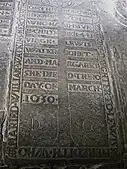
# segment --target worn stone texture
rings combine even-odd
[[[124,10],[125,0],[120,7],[118,0],[115,11],[109,11],[110,6],[105,6],[111,4],[100,0],[64,0],[60,1],[56,0],[17,0],[13,1],[0,1],[0,70],[1,68],[0,77],[0,89],[1,145],[1,167],[5,168],[30,169],[98,169],[121,169],[127,167],[127,144],[126,105],[127,100],[126,69],[127,65],[126,53],[127,35],[125,9]],[[123,8],[124,13],[120,13]]]
[[[6,118],[7,110],[8,108],[7,103],[8,87],[9,81],[10,63],[12,56],[12,49],[11,51],[12,43],[12,28],[14,12],[14,6],[15,4],[13,0],[0,0],[0,165],[4,165],[3,154],[3,140],[5,139],[3,135],[1,134],[4,132],[1,132],[6,130],[6,126],[3,125]]]

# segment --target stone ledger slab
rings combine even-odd
[[[56,160],[64,161],[69,160],[78,160],[91,161],[103,159],[105,161],[112,161],[119,159],[120,152],[117,122],[115,112],[115,105],[110,77],[106,50],[103,38],[102,28],[100,24],[98,15],[94,5],[90,2],[73,2],[63,1],[65,2],[53,1],[48,2],[37,0],[38,1],[29,0],[27,1],[21,1],[19,8],[18,26],[16,32],[15,42],[12,65],[9,104],[8,137],[8,158],[10,159],[34,161]]]
[[[66,0],[62,1],[54,0],[23,0],[19,1],[17,0],[14,7],[14,1],[0,1],[0,34],[1,38],[0,42],[1,46],[0,51],[1,60],[0,85],[2,85],[0,92],[0,108],[5,111],[2,123],[5,127],[2,126],[3,135],[2,142],[6,142],[3,154],[6,163],[10,168],[19,167],[26,169],[33,167],[35,169],[54,168],[72,168],[79,169],[88,168],[92,165],[97,164],[93,167],[99,168],[106,164],[122,164],[124,148],[120,120],[121,116],[118,113],[118,99],[116,82],[112,66],[113,59],[110,58],[110,52],[108,51],[112,46],[107,47],[109,42],[106,37],[107,23],[102,26],[101,14],[97,11],[98,7],[95,2],[91,0],[85,1]]]

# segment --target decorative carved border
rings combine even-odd
[[[8,123],[9,121],[8,130],[8,145],[9,149],[8,155],[9,153],[9,158],[16,158],[16,152],[18,145],[18,139],[19,121],[21,98],[21,90],[22,76],[22,72],[24,48],[25,32],[26,22],[27,2],[26,0],[22,0],[22,3],[20,3],[19,20],[19,21],[16,34],[16,39],[14,53],[12,68],[12,76],[10,96],[9,110],[9,114]],[[94,22],[96,40],[98,48],[99,54],[100,64],[101,74],[102,84],[104,88],[103,91],[104,98],[105,104],[105,112],[107,121],[107,125],[109,142],[109,148],[106,149],[110,151],[110,160],[114,160],[118,159],[119,155],[118,144],[118,137],[116,119],[115,115],[114,102],[112,98],[111,86],[110,85],[109,80],[109,76],[107,67],[107,61],[104,48],[104,40],[102,34],[101,26],[96,22]]]

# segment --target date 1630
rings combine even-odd
[[[38,104],[50,104],[57,105],[58,103],[58,95],[49,95],[43,94],[39,95],[31,94],[23,94],[22,101],[23,103]]]

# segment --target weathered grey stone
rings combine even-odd
[[[7,120],[7,102],[8,88],[9,80],[10,62],[12,55],[11,51],[12,37],[12,29],[14,12],[14,8],[15,4],[13,0],[0,0],[0,165],[5,166],[4,161],[4,156],[3,152],[4,150],[3,145],[4,145],[3,141],[5,141],[5,140],[7,129],[5,125]]]
[[[2,156],[4,163],[8,165],[8,168],[35,169],[49,168],[53,169],[58,168],[64,169],[111,168],[124,168],[127,159],[126,148],[127,142],[126,129],[126,105],[127,99],[126,70],[127,64],[126,53],[127,35],[125,19],[124,21],[119,18],[122,14],[118,4],[113,1],[115,9],[111,11],[104,6],[110,4],[100,0],[64,0],[60,1],[56,0],[17,0],[15,1],[1,2],[5,5],[0,5],[0,19],[4,18],[3,14],[10,15],[5,17],[7,20],[2,20],[0,25],[1,33],[0,63],[1,73],[0,107],[5,112],[2,121],[1,133],[2,139]],[[9,8],[7,12],[5,8]]]

